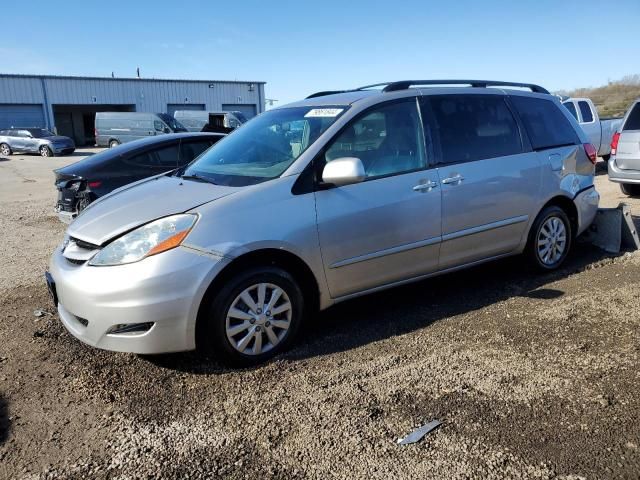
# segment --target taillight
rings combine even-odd
[[[614,155],[616,154],[620,136],[620,134],[621,133],[617,132],[613,135],[611,143],[611,154]]]
[[[97,188],[101,186],[101,181],[91,181],[89,182],[88,183],[88,187],[91,188]]]
[[[593,145],[589,143],[584,143],[586,144],[583,144],[585,152],[587,155],[590,161],[595,165],[597,161],[597,151]]]

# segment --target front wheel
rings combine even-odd
[[[116,140],[111,140],[109,143],[109,148],[114,148],[121,144]]]
[[[198,347],[213,354],[224,363],[235,366],[248,366],[260,364],[287,349],[291,344],[302,322],[304,309],[304,299],[302,291],[293,277],[285,270],[275,267],[260,267],[240,273],[224,283],[223,287],[204,306],[198,327]]]
[[[538,216],[535,221],[531,230],[527,248],[527,254],[531,262],[539,269],[545,271],[549,271],[554,270],[560,267],[566,258],[572,245],[572,229],[570,220],[564,210],[557,206],[553,205],[544,209]]]
[[[11,155],[12,152],[10,146],[7,144],[4,143],[0,145],[0,154],[5,157]]]
[[[44,145],[39,148],[39,152],[42,157],[52,157],[53,155],[53,153],[49,147],[45,145]]]

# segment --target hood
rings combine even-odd
[[[221,198],[241,189],[237,187],[227,187],[189,180],[184,180],[178,177],[159,176],[147,179],[130,188],[123,188],[114,195],[109,195],[92,204],[74,220],[67,231],[67,235],[95,245],[102,245],[111,239],[144,224],[162,217],[185,212],[205,203]]]

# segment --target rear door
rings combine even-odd
[[[617,149],[615,162],[618,167],[624,170],[640,170],[640,102],[637,102],[630,110],[626,117],[622,127]]]
[[[315,192],[318,233],[328,286],[332,297],[338,297],[425,274],[437,270],[440,238],[440,190],[435,168],[428,166],[422,127],[415,97],[375,106],[356,117],[329,143],[323,154],[317,159],[319,170],[328,162],[345,157],[357,157],[362,161],[367,177],[363,182],[340,187],[320,188]]]
[[[442,192],[442,244],[440,252],[440,269],[445,269],[513,252],[520,245],[536,203],[540,187],[540,160],[525,144],[521,129],[503,94],[474,94],[428,96],[423,99],[423,117],[430,128],[436,147],[436,155]]]

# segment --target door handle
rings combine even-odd
[[[446,178],[442,180],[442,184],[447,184],[445,185],[452,184],[458,184],[460,183],[465,179],[459,174],[454,175],[454,176]]]
[[[413,187],[412,186],[413,191],[420,192],[430,191],[434,188],[436,188],[438,184],[436,182],[429,180],[428,180]]]

